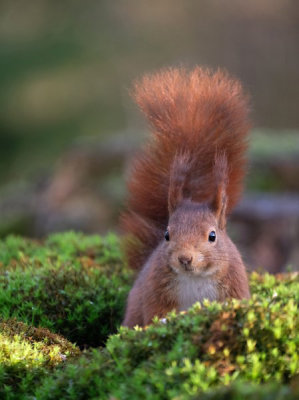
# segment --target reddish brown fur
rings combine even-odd
[[[227,212],[231,211],[241,193],[246,164],[247,135],[249,128],[247,98],[243,93],[239,82],[231,79],[225,72],[219,70],[214,74],[209,69],[196,68],[190,72],[184,69],[168,69],[153,75],[146,76],[135,84],[134,96],[141,109],[145,114],[153,129],[153,137],[135,161],[128,183],[129,196],[127,204],[127,210],[122,216],[122,229],[131,236],[126,248],[129,264],[132,268],[140,269],[147,258],[158,244],[168,221],[168,196],[171,165],[178,151],[189,155],[189,163],[185,168],[190,171],[189,191],[193,200],[200,203],[210,201],[215,191],[215,181],[212,177],[215,154],[218,150],[226,154],[229,169],[228,174],[227,196],[228,200]]]
[[[230,297],[249,298],[249,291],[246,272],[239,253],[225,232],[226,217],[236,203],[241,193],[246,163],[247,134],[249,129],[247,99],[243,94],[239,83],[229,78],[225,73],[218,71],[214,74],[207,70],[197,68],[190,72],[183,69],[170,69],[154,75],[144,77],[135,87],[135,98],[153,127],[153,138],[135,162],[128,185],[129,191],[128,207],[122,218],[123,227],[128,236],[126,249],[130,267],[141,270],[129,296],[124,324],[131,327],[137,324],[142,326],[150,323],[154,315],[163,316],[172,309],[184,309],[197,300],[208,298],[220,301]],[[171,239],[167,242],[162,238],[167,225]],[[211,231],[216,231],[217,240],[213,243],[208,239]],[[187,266],[182,263],[181,258],[191,260]]]
[[[180,310],[178,291],[178,282],[182,274],[195,281],[203,273],[208,272],[217,265],[217,271],[209,277],[202,277],[204,286],[207,279],[212,281],[215,287],[215,295],[213,299],[221,301],[231,297],[241,299],[250,297],[246,271],[238,251],[227,235],[224,228],[220,228],[214,213],[205,206],[201,206],[189,200],[184,200],[171,216],[169,222],[170,241],[160,240],[160,244],[153,252],[143,267],[129,295],[126,313],[123,325],[131,327],[148,325],[154,316],[163,317],[172,309]],[[200,254],[204,255],[203,263],[194,266],[194,271],[183,271],[178,262],[176,265],[177,256],[190,253],[193,255]],[[214,245],[206,241],[208,233],[212,229],[216,229],[218,238]]]

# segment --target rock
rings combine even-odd
[[[251,270],[261,268],[273,273],[284,271],[289,267],[299,270],[299,195],[295,194],[263,194],[248,194],[234,211],[230,220],[230,225],[231,235],[238,246],[242,251],[246,263]]]

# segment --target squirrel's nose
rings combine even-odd
[[[178,257],[179,262],[185,267],[186,267],[190,266],[193,258],[192,256],[183,255]]]

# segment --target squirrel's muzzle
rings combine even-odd
[[[178,259],[180,263],[185,269],[189,269],[191,265],[193,257],[189,255],[182,255],[177,257],[179,258]]]

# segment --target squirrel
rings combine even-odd
[[[163,317],[170,311],[185,311],[199,300],[222,301],[229,298],[245,299],[250,297],[247,274],[239,252],[226,233],[226,219],[240,197],[246,168],[246,152],[248,145],[248,133],[250,128],[248,98],[238,81],[229,77],[227,73],[219,69],[215,72],[204,68],[197,67],[190,71],[183,68],[170,68],[144,77],[134,85],[133,96],[150,123],[152,130],[152,138],[134,160],[128,183],[129,194],[126,209],[121,216],[121,226],[126,234],[125,249],[129,266],[140,272],[129,294],[123,326],[145,326],[151,323],[154,316]]]

